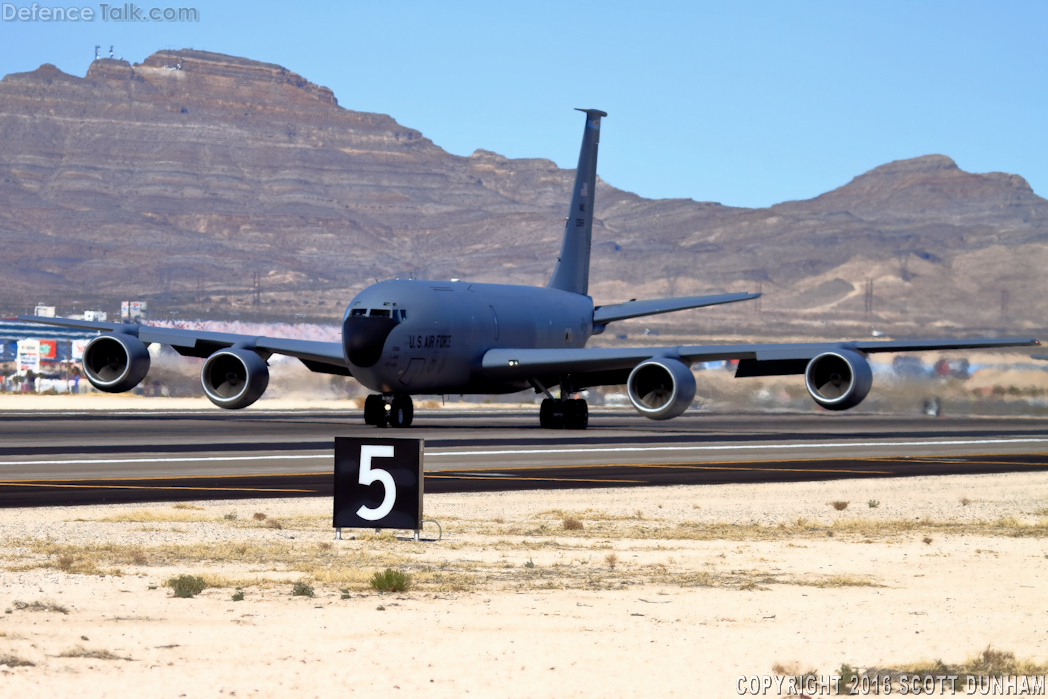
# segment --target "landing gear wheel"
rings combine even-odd
[[[563,429],[564,425],[564,416],[562,408],[558,401],[546,398],[541,402],[540,411],[540,427],[543,429]]]
[[[364,408],[364,416],[365,424],[377,426],[385,423],[385,402],[382,396],[373,394],[366,397]]]
[[[588,405],[586,401],[582,399],[564,401],[564,428],[574,430],[585,430],[588,426]]]
[[[397,428],[405,428],[411,425],[413,418],[413,405],[410,396],[401,394],[395,396],[390,404],[390,409],[387,414],[390,426]]]

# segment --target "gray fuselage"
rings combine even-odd
[[[369,389],[385,393],[426,394],[475,393],[508,393],[528,388],[527,382],[492,382],[478,373],[484,353],[493,348],[582,348],[592,333],[593,305],[591,297],[551,288],[508,285],[416,280],[391,280],[372,285],[353,298],[343,319],[343,351],[352,376]]]

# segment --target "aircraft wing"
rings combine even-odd
[[[182,355],[205,358],[218,350],[237,345],[271,354],[280,354],[298,358],[311,370],[317,372],[350,375],[344,359],[341,344],[336,342],[324,342],[180,329],[166,328],[135,324],[102,322],[30,316],[18,316],[20,320],[55,326],[133,335],[146,344],[157,343],[169,345]]]
[[[600,325],[615,321],[682,310],[730,303],[758,298],[762,294],[748,293],[731,293],[715,295],[658,299],[652,300],[632,301],[616,304],[599,306],[594,309],[593,325]]]
[[[846,349],[865,353],[969,349],[991,349],[1007,347],[1039,345],[1037,339],[1015,338],[993,339],[960,339],[913,341],[876,341],[758,344],[627,348],[493,349],[485,353],[482,360],[482,372],[493,380],[518,380],[538,377],[605,373],[609,376],[631,369],[639,363],[654,357],[676,358],[689,363],[736,359],[740,360],[737,377],[802,374],[811,359],[827,351]]]

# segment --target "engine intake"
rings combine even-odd
[[[627,393],[632,404],[641,415],[654,420],[670,419],[683,413],[693,402],[696,391],[696,384],[694,376],[688,366],[678,360],[669,358],[653,358],[638,364],[629,375],[627,382]]]
[[[268,364],[255,351],[239,348],[219,350],[208,357],[201,369],[201,384],[209,400],[219,407],[226,409],[238,409],[246,407],[257,401],[263,394],[268,386],[269,378]]]
[[[819,405],[830,410],[845,410],[856,406],[866,398],[872,386],[872,371],[868,362],[863,356],[853,350],[841,349],[818,355],[809,362],[805,371],[805,381],[808,392]]]
[[[125,392],[137,386],[146,376],[150,367],[150,357],[147,346],[134,336],[122,334],[104,334],[90,340],[85,347],[82,364],[87,379],[96,388],[102,391],[113,393]]]

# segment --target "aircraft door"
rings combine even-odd
[[[423,358],[412,358],[410,361],[408,366],[399,380],[400,383],[405,386],[409,386],[414,379],[419,375],[426,365],[426,360]]]

